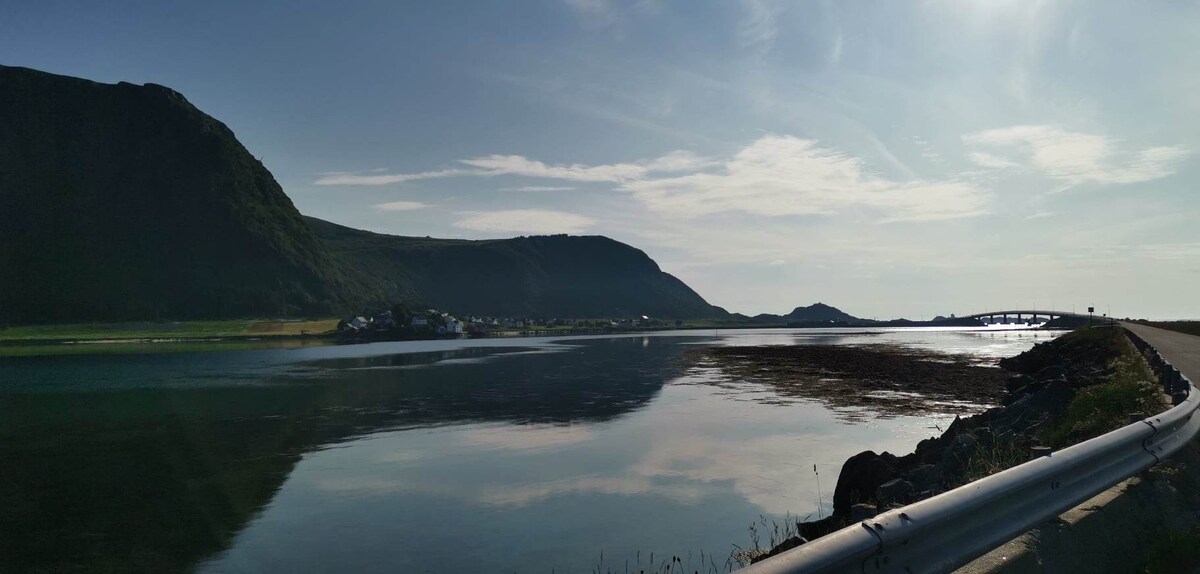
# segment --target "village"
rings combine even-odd
[[[645,315],[629,318],[591,319],[481,316],[469,315],[459,318],[447,312],[432,308],[414,312],[400,304],[389,309],[372,313],[368,312],[343,319],[338,323],[336,333],[338,340],[345,342],[357,342],[413,339],[526,335],[540,333],[591,333],[645,329],[684,328],[684,321],[652,318]]]

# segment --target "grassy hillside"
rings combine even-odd
[[[724,315],[636,249],[603,237],[534,237],[481,242],[393,237],[354,230],[301,216],[269,171],[240,144],[227,126],[197,109],[176,91],[158,85],[107,84],[0,65],[0,259],[0,325],[215,319],[244,317],[333,316],[400,301],[478,314],[589,317],[644,315],[687,318]]]
[[[238,141],[226,126],[195,108],[181,94],[157,85],[106,84],[0,65],[0,193],[0,274],[0,321],[18,323],[70,322],[80,320],[187,319],[295,313],[329,313],[344,299],[339,280],[323,248],[270,173]]]
[[[664,272],[645,253],[633,247],[601,236],[539,236],[497,240],[471,241],[390,236],[357,230],[312,218],[306,218],[337,262],[375,282],[375,291],[391,290],[391,297],[455,311],[486,315],[560,317],[649,316],[675,318],[696,318],[725,316],[724,310],[712,306],[680,280]]]

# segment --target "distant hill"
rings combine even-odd
[[[826,325],[832,323],[842,326],[855,326],[868,325],[875,322],[871,320],[857,318],[831,306],[819,302],[806,307],[797,307],[791,312],[785,315],[761,314],[750,317],[738,314],[729,315],[734,322],[745,322],[762,325],[785,325],[809,327]]]
[[[669,318],[724,317],[726,311],[711,305],[680,280],[664,272],[641,250],[602,236],[540,236],[478,241],[421,238],[384,235],[349,228],[313,218],[306,219],[337,262],[369,277],[382,289],[392,289],[394,299],[420,302],[441,309],[485,315],[559,317],[625,317],[645,315]]]
[[[850,323],[863,321],[834,307],[819,302],[806,307],[797,307],[790,313],[783,316],[787,320],[795,322],[841,322]]]
[[[636,248],[602,237],[533,237],[491,241],[419,239],[372,234],[301,216],[269,171],[240,144],[228,127],[197,109],[177,92],[159,85],[105,84],[23,68],[0,66],[0,279],[0,323],[32,323],[342,314],[393,302],[434,305],[466,313],[586,317],[645,315],[682,318],[724,316],[724,310],[714,307]]]

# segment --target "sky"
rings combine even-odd
[[[301,212],[341,224],[391,234],[478,239],[557,233],[605,235],[638,247],[713,303],[742,314],[783,313],[820,300],[860,317],[919,318],[1012,308],[1096,309],[1119,317],[1200,318],[1200,157],[1200,79],[1193,56],[1200,52],[1200,3],[1035,1],[793,2],[778,0],[641,0],[176,2],[163,0],[92,2],[0,0],[0,62],[91,79],[168,85],[229,126],[274,175]]]

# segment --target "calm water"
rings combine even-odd
[[[897,343],[992,359],[1016,354],[1052,333],[912,329],[876,332],[831,329],[665,333],[649,336],[413,342],[265,351],[9,358],[0,361],[0,571],[47,569],[231,572],[582,572],[640,564],[674,554],[690,559],[689,569],[705,569],[710,553],[720,571],[734,544],[748,545],[747,525],[760,518],[827,513],[840,464],[849,456],[866,449],[906,453],[954,416],[850,419],[815,402],[780,400],[765,386],[726,379],[720,372],[688,365],[681,353],[697,345]]]

